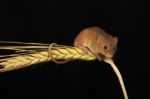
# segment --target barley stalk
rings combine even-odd
[[[14,70],[21,68],[23,68],[31,65],[40,63],[48,61],[51,61],[53,56],[54,61],[55,60],[61,60],[59,59],[69,60],[87,60],[87,61],[91,60],[95,60],[97,57],[89,51],[88,50],[85,54],[82,49],[76,47],[72,47],[60,45],[58,46],[52,47],[51,52],[52,57],[49,56],[48,51],[49,53],[48,47],[44,46],[45,50],[40,51],[40,50],[37,51],[31,50],[30,53],[26,53],[21,55],[22,54],[17,54],[9,55],[12,57],[5,58],[0,59],[0,68],[0,72],[4,72]],[[113,69],[117,76],[122,89],[123,93],[125,99],[128,99],[128,97],[125,86],[123,80],[122,76],[117,67],[114,63],[113,60],[109,59],[102,60],[111,65],[112,69]],[[3,49],[13,49],[21,51],[25,51],[27,50],[19,49],[18,50],[18,46],[15,46],[11,47],[3,47]],[[28,46],[23,46],[23,48],[26,48],[30,46]],[[35,47],[34,45],[32,48]]]

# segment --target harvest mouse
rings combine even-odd
[[[99,27],[95,26],[96,27],[89,27],[82,30],[77,36],[74,41],[74,46],[77,47],[81,48],[86,52],[85,50],[89,50],[98,57],[99,60],[102,60],[104,58],[113,58],[114,54],[115,54],[116,48],[118,42],[118,38],[117,37],[113,37],[113,36],[109,34],[105,31]]]

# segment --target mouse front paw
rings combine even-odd
[[[83,55],[88,54],[89,48],[85,46],[77,46],[83,50],[82,53]]]
[[[102,61],[102,58],[98,55],[97,54],[97,59],[100,61]]]

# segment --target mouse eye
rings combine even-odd
[[[117,48],[115,47],[112,49],[115,50]]]
[[[107,46],[105,44],[104,49],[107,49]]]

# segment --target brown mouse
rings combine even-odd
[[[77,36],[74,41],[74,45],[75,47],[79,47],[85,49],[89,49],[93,54],[97,55],[98,59],[102,60],[104,58],[113,58],[114,54],[115,54],[116,48],[118,42],[118,38],[117,37],[113,37],[113,36],[109,34],[105,31],[99,27],[95,26],[97,27],[90,27],[86,28],[80,32]]]

